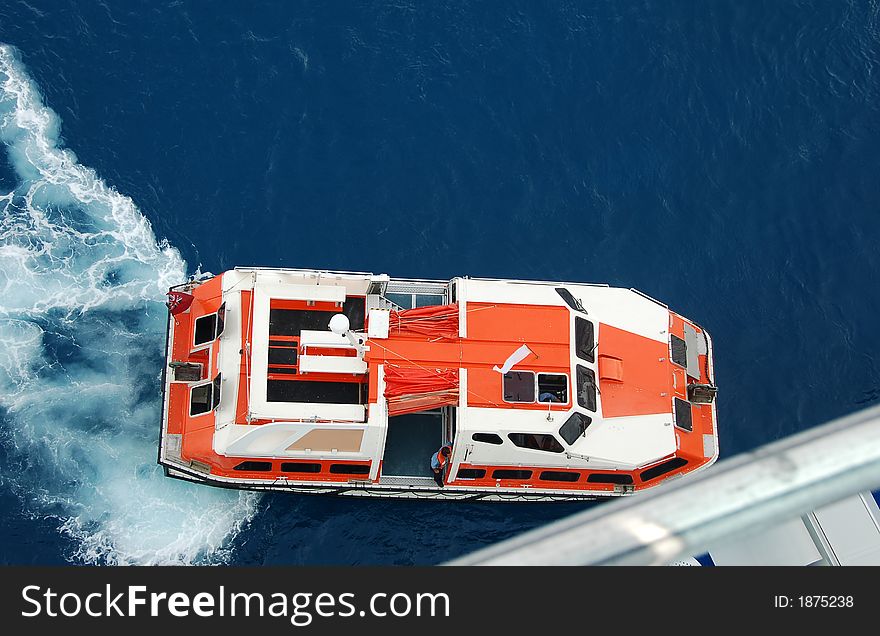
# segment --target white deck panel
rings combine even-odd
[[[814,513],[823,534],[840,565],[880,565],[880,511],[871,494],[862,494],[849,497],[824,507],[817,509]]]
[[[390,316],[390,311],[386,309],[370,309],[368,321],[368,337],[382,339],[387,338],[389,334]]]
[[[660,414],[598,419],[594,419],[583,437],[579,438],[571,448],[575,452],[595,459],[617,462],[623,468],[637,468],[672,454],[677,450],[675,431],[670,414]]]
[[[650,415],[615,418],[604,420],[594,415],[586,434],[569,447],[557,433],[569,416],[571,411],[551,411],[551,421],[547,421],[548,410],[464,407],[459,409],[457,430],[463,444],[474,444],[467,463],[481,464],[534,465],[564,467],[633,469],[661,459],[676,451],[676,440],[671,414]],[[510,432],[546,434],[553,434],[573,455],[517,447],[506,437]],[[501,446],[471,441],[471,435],[476,432],[496,433],[504,440]]]

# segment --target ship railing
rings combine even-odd
[[[870,408],[722,461],[698,475],[665,483],[631,497],[600,505],[450,561],[447,565],[632,565],[667,564],[679,558],[703,554],[725,540],[756,535],[779,524],[846,497],[880,487],[880,406]]]
[[[241,271],[288,272],[297,273],[341,275],[362,276],[375,276],[372,272],[353,271],[343,270],[333,270],[313,268],[268,267],[264,266],[236,266],[233,270]]]

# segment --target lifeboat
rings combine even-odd
[[[629,495],[710,466],[718,457],[712,341],[706,330],[639,291],[604,285],[460,277],[447,281],[400,279],[366,273],[290,269],[240,268],[173,287],[170,292],[159,460],[167,476],[220,487],[332,495],[503,501],[579,500]]]

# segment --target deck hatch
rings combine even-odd
[[[504,400],[508,402],[529,403],[535,402],[535,395],[536,391],[535,380],[535,373],[530,371],[510,371],[503,375],[503,392]]]

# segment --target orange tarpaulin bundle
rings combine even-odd
[[[458,337],[458,304],[419,307],[390,313],[389,335],[424,335],[429,337],[454,339]]]
[[[386,386],[384,395],[388,402],[389,416],[398,415],[431,409],[446,405],[458,405],[458,369],[439,369],[405,368],[394,366],[385,366],[385,380]]]

